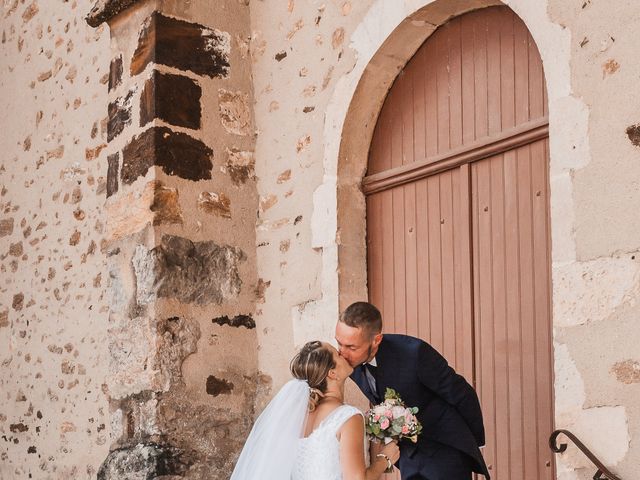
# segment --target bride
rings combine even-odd
[[[286,383],[258,418],[246,442],[230,480],[375,480],[400,457],[398,446],[393,442],[384,446],[372,444],[372,461],[369,467],[365,466],[365,449],[364,422],[362,413],[354,407],[343,403],[345,379],[353,372],[347,361],[338,354],[337,350],[327,343],[313,341],[307,343],[293,358],[290,367],[294,379]]]

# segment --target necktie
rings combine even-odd
[[[377,393],[376,374],[377,367],[374,366],[368,363],[363,364],[365,376],[366,378],[374,398],[378,402],[380,399]]]

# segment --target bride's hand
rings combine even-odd
[[[393,441],[388,444],[383,446],[378,453],[385,454],[390,460],[392,464],[395,464],[398,460],[400,456],[400,451],[396,441]]]

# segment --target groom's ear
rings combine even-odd
[[[383,338],[383,334],[381,333],[379,333],[375,335],[373,339],[373,344],[376,348],[379,345]]]

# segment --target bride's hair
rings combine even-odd
[[[330,370],[336,367],[336,363],[333,357],[332,351],[324,346],[321,341],[312,341],[305,344],[292,360],[290,365],[290,369],[293,376],[298,379],[307,381],[310,388],[309,410],[313,411],[326,391],[327,387],[327,376]]]

